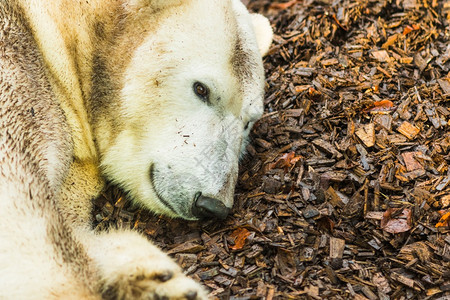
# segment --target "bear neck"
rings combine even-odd
[[[99,23],[113,24],[115,16],[111,12],[119,8],[118,1],[96,1],[48,0],[43,1],[29,0],[18,0],[13,3],[35,41],[35,45],[42,57],[48,79],[52,86],[56,101],[65,113],[67,122],[72,132],[75,159],[83,161],[90,160],[97,160],[97,153],[92,133],[89,114],[86,105],[91,93],[93,71],[92,67],[93,55],[97,46],[95,42],[98,36],[105,33],[107,29],[105,24],[105,32],[101,32]]]
[[[122,86],[123,74],[132,57],[134,51],[155,27],[157,15],[165,12],[151,7],[151,1],[147,2],[134,1],[145,6],[133,6],[126,4],[124,0],[114,0],[108,1],[94,0],[75,1],[71,0],[48,0],[44,1],[28,0],[16,0],[26,18],[37,45],[41,53],[58,102],[65,113],[72,132],[75,160],[91,161],[98,166],[99,153],[98,140],[102,140],[103,146],[114,137],[98,134],[108,128],[117,128],[114,124],[114,118],[105,119],[104,116],[117,115],[118,96]]]

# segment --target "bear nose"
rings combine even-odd
[[[195,194],[192,212],[196,217],[201,218],[216,218],[221,220],[225,219],[230,211],[230,208],[226,207],[220,200],[213,198],[202,196],[201,191]]]

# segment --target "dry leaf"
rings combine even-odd
[[[420,28],[420,26],[416,24],[414,24],[411,26],[408,25],[404,28],[403,35],[407,35],[409,33],[413,31],[419,30]]]
[[[232,238],[234,238],[235,242],[235,244],[231,246],[232,245],[228,246],[233,250],[237,250],[242,249],[245,244],[246,239],[247,239],[250,234],[250,233],[247,229],[243,228],[239,228],[235,230],[230,234],[231,239]]]
[[[443,211],[439,211],[439,212],[442,216],[438,223],[436,224],[436,228],[441,227],[446,227],[450,226],[450,211],[446,212],[446,213]]]
[[[411,210],[407,208],[401,209],[403,208],[388,208],[384,214],[381,220],[381,227],[384,231],[395,234],[398,233],[409,231],[412,227]]]
[[[403,35],[406,35],[414,30],[414,28],[408,25],[404,28]]]
[[[283,168],[286,173],[291,167],[293,167],[296,163],[296,162],[300,160],[302,156],[295,156],[295,152],[294,151],[285,154],[275,162],[271,164],[270,163],[269,169],[279,168]]]
[[[368,108],[365,109],[364,112],[379,113],[389,112],[395,110],[396,107],[394,105],[392,101],[388,100],[380,100],[382,101],[377,101],[373,103],[373,105]]]

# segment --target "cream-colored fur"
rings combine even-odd
[[[119,0],[115,1],[87,0],[9,0],[0,3],[0,299],[156,299],[206,299],[206,293],[197,283],[183,275],[179,267],[144,237],[132,231],[111,231],[97,234],[89,230],[91,201],[102,189],[106,179],[116,183],[129,192],[137,203],[156,212],[195,220],[192,206],[197,193],[220,200],[226,207],[231,207],[239,157],[252,124],[262,114],[263,74],[261,55],[268,50],[271,40],[271,26],[261,17],[251,16],[239,0]],[[199,82],[210,91],[208,99],[199,97],[193,87]]]

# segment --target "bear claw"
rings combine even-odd
[[[193,300],[197,299],[197,291],[189,291],[189,292],[185,294],[185,298],[188,300]]]
[[[156,275],[155,278],[157,280],[162,282],[166,282],[173,278],[174,275],[172,271],[165,271],[161,273]]]

